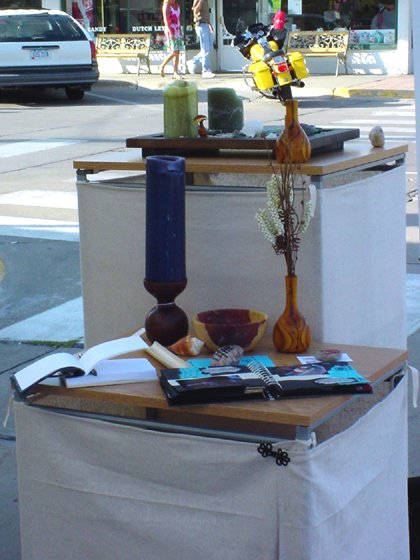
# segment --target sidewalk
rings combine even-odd
[[[389,76],[353,75],[349,74],[336,76],[326,75],[310,75],[304,80],[305,88],[293,88],[293,94],[295,98],[329,96],[345,97],[366,96],[377,96],[403,98],[414,98],[414,75]],[[116,82],[127,83],[146,88],[159,88],[171,83],[171,76],[169,75],[163,79],[157,74],[109,74],[101,72],[101,84],[115,85]],[[245,84],[241,73],[218,73],[214,79],[202,79],[200,75],[185,75],[185,79],[196,82],[200,89],[207,89],[211,87],[230,87],[241,92],[246,91],[251,92],[250,88]]]

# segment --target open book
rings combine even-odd
[[[89,380],[93,385],[92,372],[100,362],[118,356],[141,350],[149,347],[141,337],[145,329],[141,330],[128,337],[118,339],[99,344],[89,349],[81,355],[77,355],[68,353],[59,353],[51,354],[33,363],[12,375],[11,380],[18,393],[22,396],[29,391],[33,386],[47,378],[54,376],[62,376],[65,380],[75,378],[91,374]],[[83,383],[79,381],[79,387]]]
[[[114,359],[104,360],[98,363],[92,371],[87,375],[67,377],[62,375],[61,381],[67,388],[90,387],[104,385],[111,385],[149,381],[158,379],[156,369],[147,358],[126,358],[124,359]],[[48,382],[47,378],[43,383]]]
[[[245,365],[237,364],[219,366],[197,367],[161,370],[160,382],[168,400],[169,404],[189,404],[254,398],[270,400],[275,400],[287,397],[349,393],[372,393],[372,388],[368,380],[361,375],[349,364],[345,362],[322,362],[289,366],[281,366],[267,367],[256,360],[252,360]]]

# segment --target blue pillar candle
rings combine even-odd
[[[153,282],[178,282],[186,279],[185,234],[185,158],[174,156],[148,156],[146,162],[146,280]]]

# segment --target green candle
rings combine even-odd
[[[208,95],[208,107],[209,129],[214,130],[219,130],[223,132],[231,132],[241,130],[244,124],[243,107],[242,99],[236,93],[234,89],[230,88],[209,88],[207,93]]]
[[[198,131],[197,124],[192,121],[198,115],[198,94],[196,84],[185,80],[177,80],[164,88],[163,92],[164,100],[164,138],[190,137],[194,137],[198,136]]]

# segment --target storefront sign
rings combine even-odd
[[[395,29],[388,29],[372,30],[364,29],[362,30],[351,30],[350,35],[350,45],[354,48],[369,48],[373,45],[385,45],[389,46],[395,44]]]
[[[137,32],[142,33],[146,33],[163,32],[164,30],[164,26],[158,25],[160,26],[154,25],[150,25],[148,26],[132,26],[131,30],[133,33]]]

